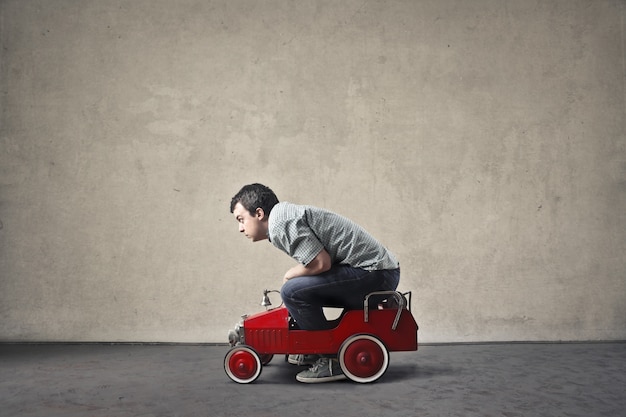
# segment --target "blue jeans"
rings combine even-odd
[[[293,278],[284,283],[281,290],[281,296],[285,306],[300,328],[304,330],[322,330],[332,327],[325,317],[323,310],[324,306],[340,307],[347,309],[362,309],[365,296],[374,291],[391,291],[397,288],[400,277],[400,269],[389,270],[369,271],[344,265],[334,265],[330,270],[316,276],[305,276]]]

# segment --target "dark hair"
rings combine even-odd
[[[241,203],[244,208],[252,214],[259,208],[263,209],[266,216],[269,215],[272,209],[279,201],[274,192],[268,187],[257,183],[246,185],[231,199],[230,212],[234,213],[234,208],[237,203]]]

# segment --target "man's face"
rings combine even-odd
[[[253,215],[246,209],[245,209],[241,203],[237,203],[234,208],[233,213],[239,224],[239,231],[254,242],[257,241],[267,239],[267,220],[263,210],[258,207]]]

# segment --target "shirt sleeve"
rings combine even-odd
[[[294,218],[283,221],[281,225],[276,225],[277,229],[282,231],[273,238],[272,243],[302,264],[307,265],[324,249],[323,245],[313,232],[306,222],[304,218]]]

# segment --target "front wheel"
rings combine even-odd
[[[274,355],[272,354],[261,354],[260,356],[261,362],[263,366],[267,365],[272,360]]]
[[[380,378],[387,370],[389,363],[389,354],[385,346],[379,339],[374,336],[365,334],[351,336],[343,343],[339,351],[338,358],[342,369],[347,377],[351,380],[360,383],[368,383],[373,382]]]
[[[258,354],[250,347],[243,345],[239,345],[230,349],[228,353],[226,354],[224,362],[224,369],[229,378],[238,383],[245,384],[253,382],[258,378],[262,370],[262,363]]]

